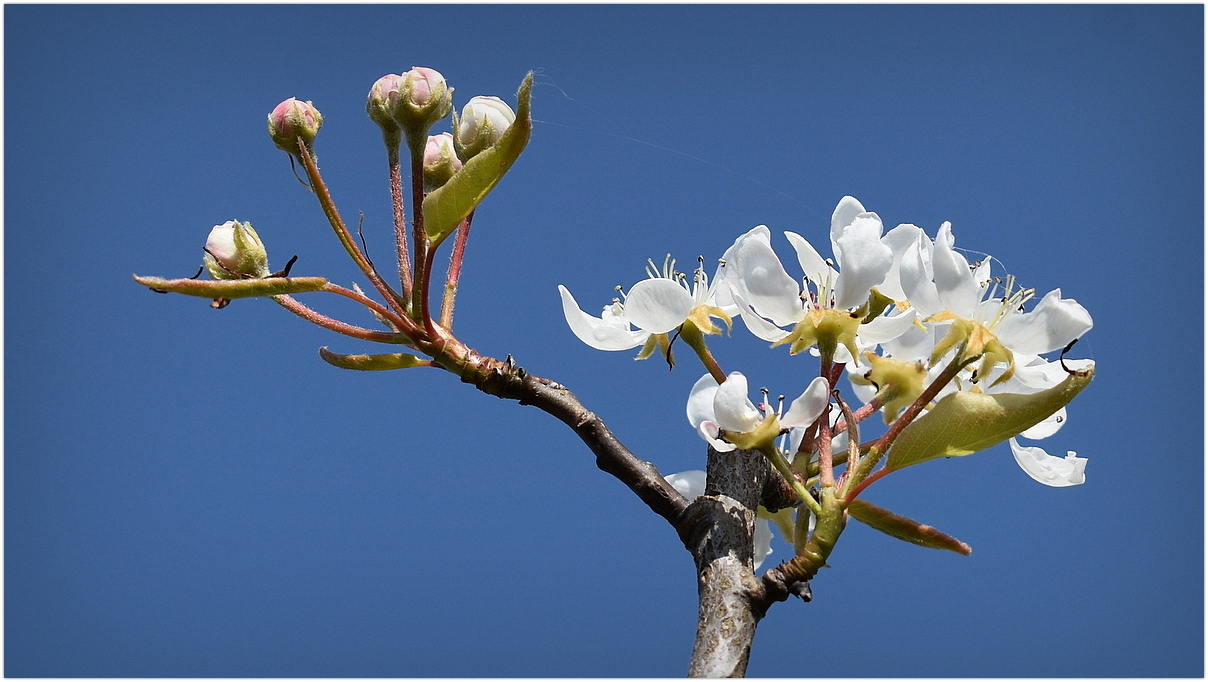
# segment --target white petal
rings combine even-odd
[[[655,278],[640,281],[632,287],[625,300],[625,314],[628,321],[638,328],[654,334],[666,333],[679,327],[687,318],[695,303],[690,293],[679,283],[667,278]]]
[[[1082,484],[1085,480],[1084,472],[1087,460],[1070,451],[1064,459],[1050,455],[1042,448],[1021,446],[1012,438],[1008,441],[1017,462],[1030,477],[1039,482],[1052,487],[1064,487]]]
[[[967,260],[952,248],[954,241],[950,222],[943,222],[935,239],[932,260],[935,287],[945,307],[960,317],[970,319],[974,317],[980,300],[980,291],[974,279]]]
[[[904,252],[900,268],[900,285],[910,303],[924,318],[942,311],[945,307],[938,294],[930,272],[930,263],[932,244],[925,234],[920,234],[916,241]]]
[[[914,322],[918,315],[912,307],[896,315],[878,317],[867,323],[860,325],[858,332],[859,340],[866,343],[879,344],[889,342],[903,335],[908,329],[914,329]]]
[[[901,224],[885,233],[881,239],[882,243],[889,247],[894,255],[894,261],[884,280],[877,288],[885,295],[897,301],[904,301],[907,297],[901,286],[900,279],[900,270],[902,261],[907,251],[923,233],[922,229],[912,224]]]
[[[573,333],[582,341],[591,347],[599,350],[614,351],[630,349],[644,343],[649,334],[647,332],[630,330],[623,318],[611,317],[607,320],[590,316],[582,311],[569,291],[564,286],[558,285],[562,300],[564,316]]]
[[[773,535],[767,519],[757,518],[754,527],[754,550],[753,554],[754,564],[754,569],[758,569],[765,559],[772,553],[771,542]]]
[[[995,331],[1001,341],[1014,352],[1038,354],[1060,349],[1073,340],[1080,337],[1092,328],[1093,322],[1089,313],[1073,299],[1063,299],[1059,288],[1047,293],[1031,312],[1012,315],[1003,320]]]
[[[789,332],[774,325],[758,315],[738,292],[732,290],[733,298],[738,305],[741,318],[748,329],[751,333],[762,340],[774,343],[788,336]]]
[[[694,428],[698,428],[703,421],[716,421],[713,412],[713,401],[719,385],[711,374],[706,373],[695,383],[690,392],[686,410],[689,422]]]
[[[843,253],[838,256],[840,277],[834,293],[836,308],[845,309],[862,305],[867,299],[871,288],[880,285],[891,268],[894,259],[892,250],[880,241],[882,230],[881,220],[873,213],[866,213],[859,216],[845,228],[838,241]]]
[[[748,398],[748,382],[741,372],[732,372],[718,389],[715,395],[713,406],[717,424],[724,430],[746,433],[754,430],[762,420],[761,415]]]
[[[1055,413],[1032,427],[1021,432],[1019,436],[1032,440],[1037,440],[1046,438],[1054,434],[1061,429],[1066,419],[1066,409],[1064,406]]]
[[[838,271],[831,267],[810,243],[802,235],[787,231],[783,233],[796,252],[799,265],[807,278],[817,285],[823,285],[827,287],[832,287],[839,276]]]
[[[852,196],[844,196],[838,203],[832,214],[830,232],[829,236],[832,244],[832,251],[837,258],[841,256],[842,245],[838,241],[843,231],[857,216],[867,212],[862,204]]]
[[[720,439],[720,428],[717,423],[710,421],[702,421],[697,429],[698,434],[718,452],[729,452],[735,450],[736,446],[730,443]]]
[[[783,426],[792,427],[805,427],[809,425],[821,415],[829,400],[829,384],[823,377],[816,377],[806,389],[791,405],[780,421]]]
[[[706,482],[706,472],[698,470],[691,470],[673,474],[664,477],[666,481],[672,485],[678,492],[690,501],[703,494],[705,490]]]
[[[803,317],[800,299],[800,288],[797,283],[786,271],[770,245],[770,234],[765,226],[759,226],[738,239],[724,257],[726,261],[727,276],[737,292],[743,296],[756,312],[778,325],[794,324]]]

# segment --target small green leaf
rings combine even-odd
[[[964,391],[951,394],[942,399],[928,412],[903,429],[891,447],[886,463],[887,469],[898,469],[932,459],[968,455],[1000,443],[1037,424],[1071,401],[1093,379],[1094,366],[1070,374],[1062,383],[1047,390],[1032,394],[987,394]]]
[[[857,497],[848,504],[847,509],[853,518],[895,538],[925,547],[953,551],[963,555],[969,555],[972,550],[970,546],[932,527],[894,513]]]
[[[326,347],[321,347],[319,351],[320,355],[325,361],[334,366],[346,369],[366,371],[372,371],[389,370],[432,365],[430,361],[422,360],[410,354],[399,353],[364,355],[346,355],[329,352]]]
[[[423,200],[424,229],[431,240],[437,244],[455,229],[459,224],[486,196],[505,174],[527,145],[531,132],[530,98],[533,78],[531,71],[524,80],[517,94],[516,119],[493,146],[472,157],[446,184],[430,193]]]
[[[320,277],[275,277],[223,280],[173,279],[134,275],[135,282],[157,291],[168,292],[213,299],[229,299],[257,297],[318,291],[327,285],[327,280]]]

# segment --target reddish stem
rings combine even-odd
[[[471,211],[456,229],[456,235],[447,275],[445,289],[441,307],[440,324],[447,329],[451,329],[457,289],[464,258],[464,253],[471,225],[475,211]]]
[[[402,290],[402,295],[405,300],[410,300],[412,292],[412,277],[410,259],[408,251],[404,204],[402,194],[401,166],[400,161],[399,148],[397,144],[388,147],[388,157],[391,194],[395,228],[399,274]]]

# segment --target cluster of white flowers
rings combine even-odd
[[[580,340],[599,350],[625,350],[645,344],[644,358],[657,340],[692,322],[706,334],[720,331],[708,319],[740,317],[751,334],[776,345],[789,344],[791,354],[808,349],[845,365],[856,396],[866,403],[874,398],[886,376],[895,378],[900,390],[880,407],[887,423],[919,396],[958,351],[980,357],[937,393],[935,400],[955,391],[1030,394],[1056,386],[1066,375],[1066,367],[1084,368],[1094,363],[1042,357],[1060,350],[1092,328],[1091,315],[1080,305],[1054,288],[1030,310],[1025,310],[1035,291],[1017,287],[1013,278],[992,278],[990,257],[971,263],[955,248],[950,222],[942,224],[933,239],[916,225],[902,224],[886,232],[878,215],[868,211],[853,197],[844,197],[833,212],[829,236],[833,259],[824,258],[802,235],[785,231],[803,277],[792,277],[772,248],[770,229],[761,225],[740,236],[724,254],[712,279],[698,266],[691,279],[674,270],[672,260],[662,269],[648,268],[649,276],[606,306],[598,318],[582,311],[567,288],[559,286],[567,322]],[[722,433],[752,431],[762,416],[748,398],[746,378],[734,371],[722,386],[707,373],[690,392],[687,413],[693,428],[717,450],[733,449]],[[1082,484],[1085,460],[1070,453],[1066,458],[1052,457],[1039,448],[1020,446],[1014,437],[1009,441],[1019,465],[1033,478],[1052,487]],[[816,379],[780,420],[797,441],[805,427],[819,416],[828,399],[825,380]],[[1053,435],[1065,421],[1064,407],[1050,417],[1018,435],[1033,440]]]

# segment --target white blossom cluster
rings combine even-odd
[[[719,332],[709,320],[740,317],[751,334],[776,346],[788,344],[791,354],[807,350],[844,365],[855,396],[866,404],[878,393],[878,374],[895,371],[911,375],[914,388],[877,407],[888,424],[942,372],[956,354],[975,347],[977,357],[933,397],[932,403],[955,391],[1031,394],[1057,386],[1071,369],[1086,368],[1094,363],[1050,357],[1092,328],[1092,318],[1082,305],[1053,289],[1032,306],[1035,290],[1017,287],[1013,278],[992,277],[990,257],[970,263],[955,247],[951,224],[945,221],[933,238],[913,224],[901,224],[885,232],[881,219],[851,197],[844,197],[833,212],[829,234],[831,258],[825,257],[806,238],[793,232],[783,233],[797,258],[791,273],[773,249],[770,229],[761,225],[738,237],[723,255],[712,279],[699,267],[690,279],[670,267],[648,269],[649,278],[637,283],[604,308],[599,318],[583,312],[567,289],[559,286],[566,320],[577,337],[595,349],[615,351],[646,345],[645,356],[655,341],[668,342],[667,336],[692,321],[706,334]],[[721,434],[752,431],[763,417],[776,411],[767,403],[757,407],[748,399],[746,377],[734,371],[720,387],[712,374],[707,374],[693,387],[687,403],[687,417],[702,438],[721,451],[734,448]],[[1071,453],[1065,458],[1050,456],[1038,447],[1023,447],[1012,437],[1009,443],[1019,465],[1034,479],[1049,486],[1077,485],[1084,481],[1085,460]],[[780,418],[794,444],[830,401],[825,380],[816,378]],[[1064,406],[1049,418],[1017,435],[1036,440],[1053,435],[1065,421]]]

